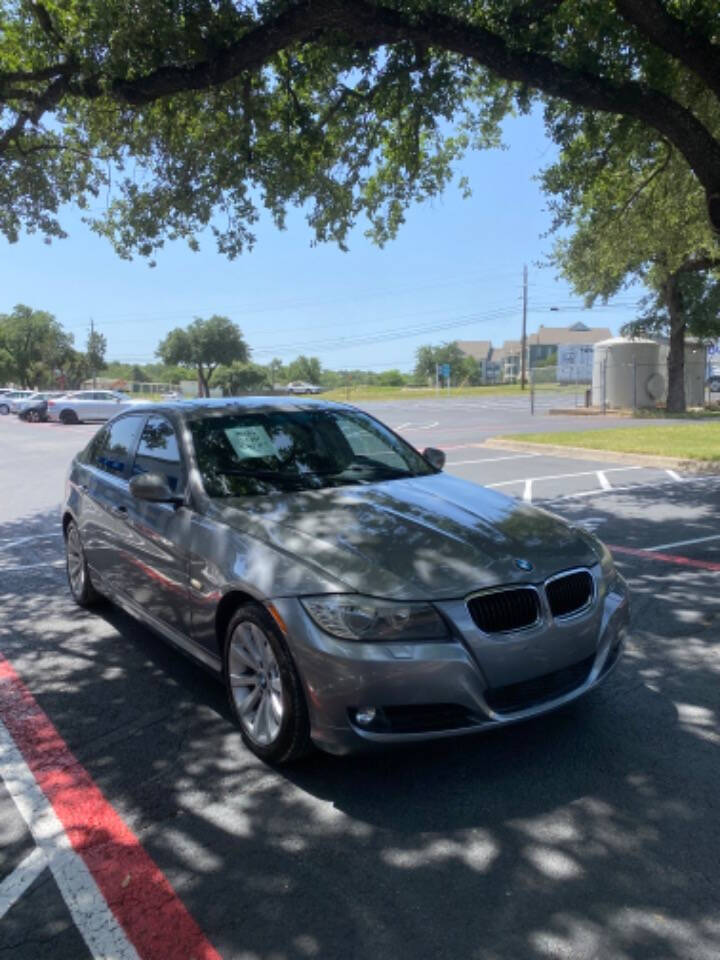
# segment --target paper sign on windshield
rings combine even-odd
[[[241,426],[226,428],[224,432],[239,459],[270,457],[277,458],[277,451],[265,428],[258,425],[252,426]]]

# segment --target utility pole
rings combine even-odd
[[[90,354],[92,359],[94,356],[94,350],[95,346],[94,339],[94,321],[92,317],[90,319]],[[93,389],[96,389],[96,372],[94,360],[92,360],[92,373]]]
[[[523,266],[523,289],[522,322],[521,353],[521,389],[524,390],[526,385],[526,364],[527,342],[527,315],[528,293],[528,272],[527,265]]]

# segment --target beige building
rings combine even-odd
[[[569,347],[591,347],[595,344],[612,336],[609,328],[591,328],[579,322],[567,327],[547,327],[542,325],[533,333],[527,335],[527,370],[539,364],[557,362],[558,349]],[[490,341],[479,341],[457,341],[460,350],[477,361],[481,368],[481,377],[488,382],[513,382],[521,378],[521,340],[506,340],[501,347],[495,348]]]
[[[541,324],[536,332],[529,334],[527,338],[529,367],[533,367],[557,354],[559,347],[582,346],[592,346],[597,343],[612,337],[611,331],[607,328],[590,328],[580,321],[568,327],[547,327]]]
[[[488,379],[487,370],[487,365],[492,349],[492,343],[488,340],[482,340],[478,341],[457,341],[457,345],[461,352],[477,361],[481,371],[481,376],[483,380]]]

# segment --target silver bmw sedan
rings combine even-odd
[[[313,744],[336,754],[367,746],[467,734],[525,720],[561,706],[597,686],[616,664],[628,629],[629,595],[607,549],[597,538],[551,514],[442,472],[443,453],[429,448],[421,454],[377,420],[352,406],[288,397],[195,401],[131,409],[104,425],[70,466],[63,512],[69,586],[76,603],[86,607],[108,598],[223,679],[244,742],[260,757],[275,764],[301,756]]]

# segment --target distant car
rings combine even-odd
[[[302,381],[291,381],[286,388],[287,392],[293,394],[317,394],[321,392],[323,387]]]
[[[720,392],[720,372],[717,371],[710,374],[706,380],[706,384],[709,389],[711,393],[715,393]]]
[[[47,399],[37,399],[24,402],[22,410],[18,410],[18,418],[23,421],[35,423],[44,422],[48,420],[48,403]]]
[[[163,401],[170,402],[178,402],[184,400],[184,395],[179,391],[175,391],[173,392],[169,392],[162,395]]]
[[[66,424],[75,424],[88,421],[103,421],[132,406],[143,401],[133,401],[125,394],[118,391],[102,390],[83,390],[67,394],[60,398],[48,401],[48,416],[51,421],[58,421]]]
[[[24,399],[32,395],[33,391],[27,390],[14,390],[3,394],[0,398],[0,415],[7,415],[12,412],[17,412],[13,410],[13,405],[14,401]]]
[[[32,422],[38,422],[47,419],[47,406],[49,399],[65,395],[64,394],[55,392],[40,392],[31,394],[29,397],[13,401],[11,407],[11,412],[17,413],[20,419],[26,420]]]

